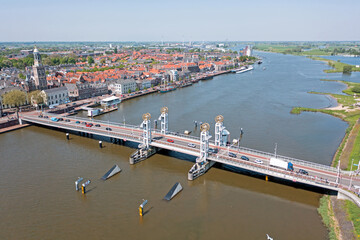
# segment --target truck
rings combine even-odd
[[[54,117],[53,118],[52,116],[51,121],[58,122],[60,120],[58,118]]]
[[[281,168],[281,169],[293,171],[294,170],[293,165],[291,162],[289,162],[279,159],[273,157],[271,158],[270,159],[269,165],[275,167]]]

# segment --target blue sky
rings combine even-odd
[[[234,0],[177,0],[146,0],[105,0],[101,1],[89,0],[0,0],[1,12],[0,41],[162,41],[204,41],[211,40],[222,41],[226,40],[233,41],[344,41],[348,40],[355,41],[360,40],[360,0],[286,0],[256,0],[252,1]]]

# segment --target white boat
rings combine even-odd
[[[254,69],[253,66],[245,66],[241,68],[237,71],[235,72],[238,73],[243,73]]]

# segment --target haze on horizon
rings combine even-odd
[[[151,1],[139,0],[126,1],[106,0],[101,1],[89,0],[66,0],[60,1],[38,0],[16,0],[12,1],[0,0],[2,8],[2,23],[0,27],[0,42],[45,41],[204,41],[347,41],[360,41],[360,28],[356,26],[360,21],[360,0],[345,0],[341,1],[331,0],[322,1],[308,0],[297,1],[275,0],[271,1],[263,0],[258,0],[252,3],[242,0],[228,0],[220,1],[210,0],[192,1],[188,0],[176,1],[155,0]]]

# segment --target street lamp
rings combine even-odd
[[[239,153],[240,143],[240,142],[242,138],[244,131],[243,133],[243,128],[240,128],[240,133],[238,143],[238,151]]]
[[[351,188],[353,174],[352,170],[353,164],[354,159],[352,159],[351,167],[350,174],[351,174],[350,181],[348,189],[349,191]]]

